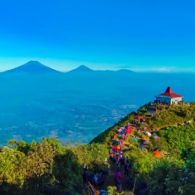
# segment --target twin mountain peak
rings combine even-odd
[[[41,63],[38,61],[30,61],[25,64],[10,70],[6,71],[6,73],[61,73],[61,72],[54,69]],[[98,72],[94,70],[93,70],[88,67],[84,65],[82,65],[68,72],[71,73],[85,73]],[[115,71],[118,72],[131,72],[133,71],[122,69],[124,70]],[[110,72],[112,72],[111,70]],[[115,72],[114,70],[113,72]]]

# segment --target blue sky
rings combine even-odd
[[[177,0],[138,0],[134,1],[128,0],[57,0],[5,0],[0,2],[0,71],[7,69],[23,64],[27,61],[32,60],[38,60],[44,63],[60,70],[68,70],[82,64],[84,64],[96,69],[112,69],[127,68],[139,71],[161,71],[165,72],[174,71],[195,71],[195,2],[187,0],[183,1]]]

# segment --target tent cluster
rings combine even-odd
[[[117,162],[118,162],[122,159],[124,158],[123,153],[124,146],[124,142],[126,139],[128,134],[131,134],[133,131],[133,129],[131,125],[127,125],[129,126],[122,127],[117,130],[116,131],[114,135],[112,140],[112,144],[110,154],[111,159]]]
[[[131,145],[137,145],[142,150],[147,150],[153,152],[153,156],[156,158],[161,158],[162,156],[161,152],[157,148],[153,150],[151,148],[151,143],[157,143],[160,139],[160,138],[155,132],[151,130],[147,127],[147,123],[145,122],[146,118],[143,116],[139,115],[135,115],[132,121],[127,124],[128,125],[118,127],[118,128],[114,130],[114,134],[112,138],[111,146],[110,151],[110,158],[118,168],[119,170],[118,175],[122,175],[120,174],[123,173],[127,176],[131,174],[131,167],[132,165],[130,161],[126,158],[125,159],[124,153],[129,150]],[[115,184],[119,192],[122,188],[122,178],[124,177],[120,177],[117,181],[117,174],[115,174]],[[124,168],[124,171],[122,171],[122,168]]]
[[[160,137],[155,134],[157,133],[149,131],[147,128],[140,128],[140,126],[143,122],[144,124],[144,117],[139,115],[135,115],[137,116],[134,116],[134,120],[132,122],[125,126],[123,126],[115,130],[114,137],[113,135],[111,147],[110,154],[111,159],[116,161],[117,162],[124,158],[124,151],[129,148],[126,148],[126,143],[130,143],[132,144],[137,143],[142,150],[144,150],[148,148],[152,138],[154,140],[157,142],[160,140]],[[153,151],[153,153],[154,157],[159,158],[161,157],[161,152],[157,149]]]
[[[121,126],[114,130],[111,141],[110,150],[110,158],[113,163],[112,163],[114,170],[110,169],[116,173],[112,174],[111,175],[116,186],[118,192],[122,191],[122,184],[125,184],[124,176],[130,176],[132,172],[131,173],[132,163],[126,158],[125,157],[125,152],[129,150],[131,145],[137,145],[142,150],[147,150],[147,148],[150,152],[151,150],[149,146],[152,140],[157,142],[161,139],[160,138],[155,132],[148,130],[148,128],[145,124],[145,117],[140,115],[135,115],[133,120],[126,125],[125,126]],[[102,174],[93,173],[88,181],[92,184],[95,188],[101,186],[104,182],[105,177],[102,177]],[[156,149],[153,151],[153,156],[156,158],[161,158],[162,156],[160,151]],[[103,194],[105,193],[101,193],[99,194]]]

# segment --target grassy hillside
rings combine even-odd
[[[165,127],[174,126],[184,125],[186,123],[190,123],[194,121],[195,119],[195,103],[191,103],[187,104],[175,105],[170,106],[164,105],[157,105],[153,104],[151,105],[149,104],[145,105],[138,110],[137,113],[133,112],[128,115],[124,118],[122,119],[116,124],[92,140],[91,143],[110,143],[110,140],[114,134],[115,130],[120,127],[128,125],[128,123],[132,123],[136,115],[140,115],[144,117],[144,121],[138,125],[148,128],[147,129],[147,130],[152,131],[159,130]],[[148,108],[155,108],[156,110],[155,114],[152,117],[150,113],[147,112]]]
[[[195,119],[195,106],[194,102],[189,104],[173,105],[172,106],[149,104],[140,108],[137,113],[132,113],[104,132],[95,138],[91,143],[100,143],[111,147],[112,140],[118,129],[129,124],[133,124],[133,132],[125,143],[125,147],[127,150],[125,153],[126,158],[130,160],[132,164],[132,174],[134,178],[137,177],[139,187],[143,182],[147,187],[147,194],[195,194]],[[134,120],[136,115],[142,116],[142,119],[134,126]],[[161,157],[157,159],[154,155],[154,151],[160,151]],[[143,140],[148,141],[143,150],[140,146]],[[132,141],[135,136],[139,140],[136,142]],[[152,135],[151,137],[147,136],[146,132],[150,132]],[[148,111],[152,109],[155,110],[152,114]]]
[[[170,106],[158,105],[146,105],[140,108],[136,113],[132,113],[104,132],[97,137],[88,145],[67,146],[63,145],[54,139],[45,139],[40,143],[33,142],[29,144],[12,140],[7,147],[2,148],[0,154],[0,194],[90,194],[83,180],[83,171],[86,166],[89,172],[93,173],[102,171],[107,172],[107,179],[103,187],[108,189],[110,195],[115,194],[127,194],[127,192],[138,194],[195,194],[195,112],[195,103],[186,104]],[[123,183],[123,192],[119,193],[115,191],[113,177],[113,165],[109,158],[109,151],[112,146],[113,136],[117,133],[119,128],[130,124],[134,130],[128,134],[123,142],[124,154],[131,164],[131,168]],[[140,120],[135,121],[136,116],[140,115]],[[160,155],[156,156],[157,150]],[[143,141],[147,143],[143,146]],[[153,110],[152,114],[149,110]],[[149,137],[148,132],[151,134]]]

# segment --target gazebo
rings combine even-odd
[[[174,91],[170,88],[172,87],[168,87],[165,92],[156,97],[156,101],[154,102],[161,103],[170,105],[175,104],[177,104],[183,101],[183,96],[180,95],[173,92]]]

